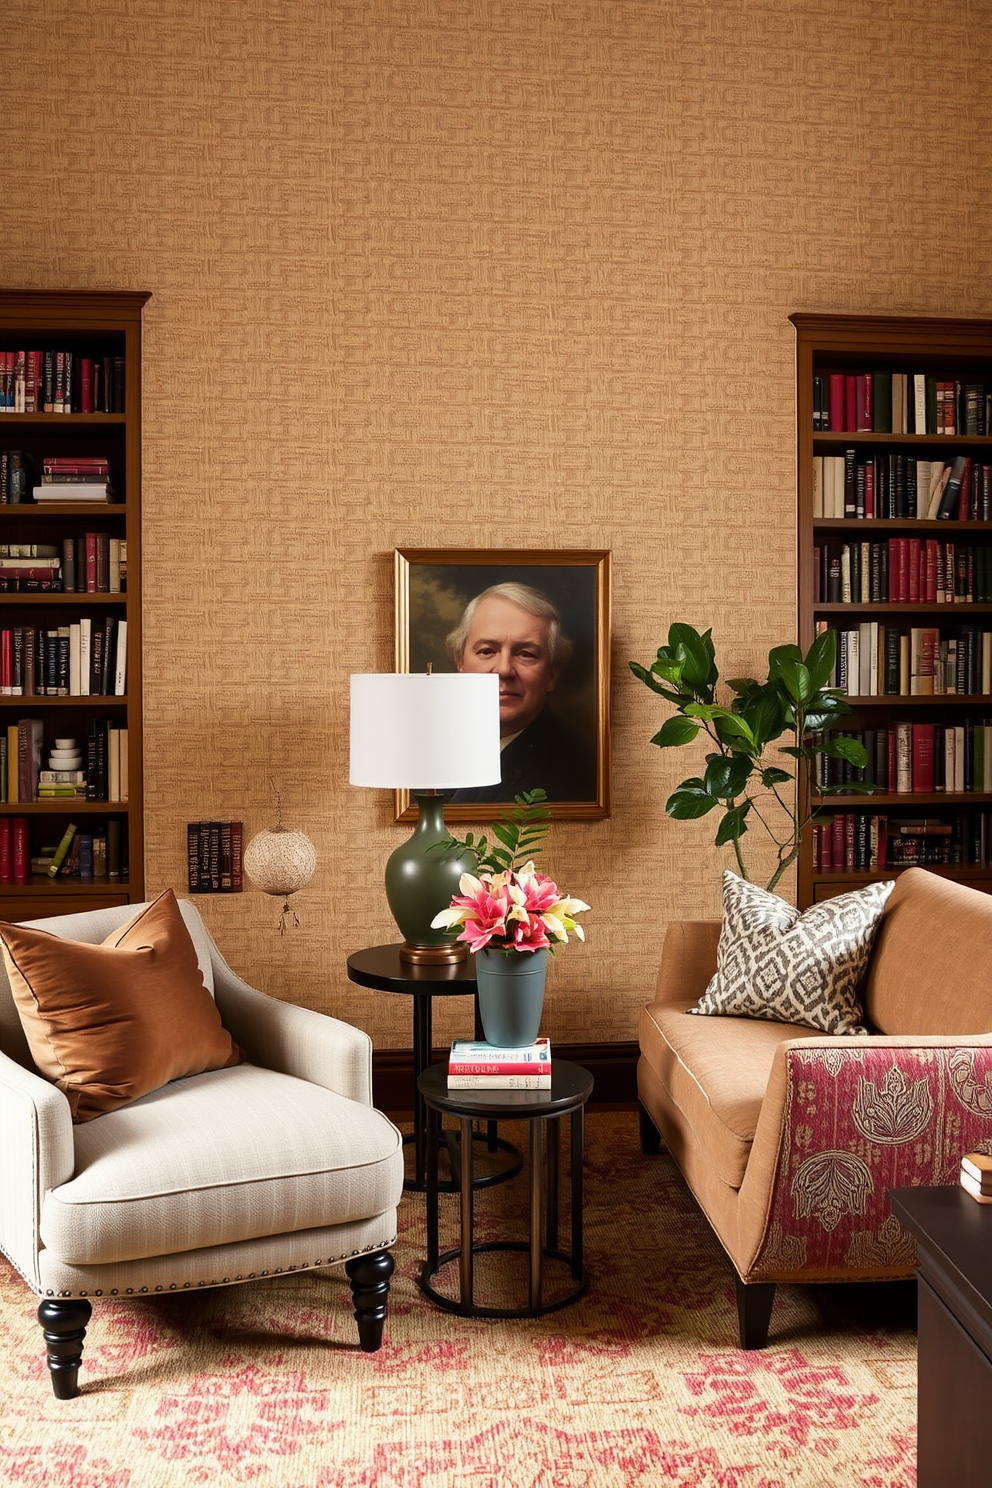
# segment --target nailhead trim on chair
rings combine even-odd
[[[257,1273],[249,1273],[247,1277],[238,1274],[232,1282],[262,1278],[272,1275],[287,1274],[299,1270],[323,1267],[344,1259],[387,1248],[395,1243],[397,1237],[395,1233],[390,1240],[374,1243],[362,1248],[310,1263],[301,1263],[275,1269],[270,1273],[267,1269]],[[200,1280],[194,1284],[188,1281],[182,1284],[183,1289],[188,1289],[194,1285],[198,1287],[214,1287],[232,1283],[231,1277],[225,1277],[221,1280]],[[90,1294],[84,1289],[77,1293],[66,1291],[55,1292],[50,1289],[43,1294],[48,1297],[69,1298],[75,1296],[86,1297]],[[124,1295],[147,1294],[151,1290],[147,1286],[139,1288],[124,1288]],[[155,1293],[179,1290],[179,1284],[173,1283],[168,1286],[158,1285],[153,1289]],[[112,1288],[108,1294],[115,1297],[122,1293],[119,1288]],[[100,1297],[105,1294],[102,1289],[93,1291],[93,1296]]]

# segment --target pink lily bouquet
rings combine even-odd
[[[485,950],[502,951],[508,956],[516,952],[551,951],[568,942],[570,932],[583,942],[585,933],[574,917],[591,907],[580,899],[563,894],[552,879],[536,870],[531,854],[539,850],[551,818],[543,790],[534,790],[516,798],[517,809],[494,824],[495,843],[489,848],[485,837],[448,838],[444,845],[475,854],[479,874],[464,873],[449,907],[436,914],[431,927],[451,931],[475,953]]]
[[[496,873],[462,874],[459,884],[459,893],[452,898],[451,906],[434,917],[432,927],[451,931],[460,928],[457,939],[466,943],[473,954],[488,948],[508,953],[553,950],[556,945],[568,943],[569,931],[584,942],[584,929],[575,921],[575,915],[590,908],[582,900],[562,894],[553,880],[537,871],[532,860],[517,869],[506,869]]]

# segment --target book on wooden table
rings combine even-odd
[[[533,1044],[516,1047],[499,1047],[484,1041],[454,1040],[449,1057],[448,1069],[449,1075],[488,1077],[519,1075],[550,1075],[551,1065],[550,1039],[541,1036]]]
[[[447,1086],[449,1090],[491,1089],[496,1090],[550,1090],[552,1081],[551,1068],[549,1064],[546,1073],[533,1073],[519,1074],[507,1073],[491,1075],[448,1073]]]
[[[966,1175],[979,1184],[985,1192],[992,1193],[992,1156],[982,1153],[972,1152],[963,1156],[961,1160],[962,1174]]]
[[[992,1191],[984,1190],[981,1184],[976,1180],[962,1167],[960,1175],[960,1185],[978,1202],[984,1204],[992,1204]]]

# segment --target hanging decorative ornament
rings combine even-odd
[[[286,827],[282,824],[280,795],[273,785],[277,806],[277,820],[274,828],[264,829],[252,838],[244,851],[243,868],[250,881],[262,892],[284,899],[278,923],[279,933],[284,934],[291,916],[293,926],[298,927],[300,922],[294,910],[290,907],[289,898],[311,879],[315,871],[317,858],[313,843],[303,832]]]

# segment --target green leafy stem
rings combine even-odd
[[[515,871],[540,854],[550,829],[551,813],[547,806],[546,792],[539,787],[515,797],[515,809],[504,813],[492,825],[494,840],[491,847],[485,835],[468,833],[464,838],[449,836],[435,845],[438,850],[469,852],[477,858],[477,872],[492,872]]]
[[[737,678],[725,683],[734,696],[728,708],[715,701],[719,677],[711,631],[700,633],[688,624],[675,623],[650,666],[630,661],[630,669],[646,686],[677,709],[650,742],[662,749],[690,745],[703,730],[716,747],[705,756],[705,774],[682,781],[666,802],[666,812],[676,820],[696,819],[722,807],[714,845],[732,844],[741,878],[749,879],[741,846],[751,818],[759,823],[777,847],[777,863],[767,888],[773,889],[799,853],[804,830],[819,819],[810,808],[808,782],[814,776],[816,759],[823,756],[841,759],[862,770],[868,761],[864,746],[855,739],[827,733],[849,709],[842,690],[828,685],[836,662],[836,632],[828,629],[816,637],[805,656],[797,645],[778,646],[769,651],[767,679]],[[869,782],[852,782],[824,787],[820,791],[871,792],[878,788]],[[789,734],[795,742],[779,746],[775,754],[795,762],[790,769],[766,757],[771,744]]]

